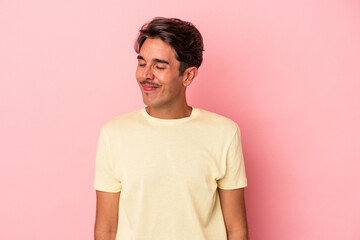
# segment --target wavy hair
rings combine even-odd
[[[139,53],[141,48],[143,44],[147,38],[159,38],[168,44],[173,47],[176,53],[176,58],[180,63],[179,71],[179,75],[182,76],[184,72],[187,68],[195,66],[195,67],[199,68],[202,62],[203,58],[203,54],[204,48],[202,36],[196,27],[192,23],[181,20],[177,18],[172,18],[156,17],[149,22],[145,23],[141,28],[134,46],[136,53]]]

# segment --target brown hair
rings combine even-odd
[[[171,18],[157,17],[149,22],[144,24],[139,31],[139,34],[135,43],[135,51],[139,54],[141,47],[147,38],[159,38],[174,48],[176,53],[176,58],[180,63],[179,71],[180,77],[188,67],[195,67],[199,68],[202,62],[202,52],[204,51],[203,40],[201,35],[197,28],[191,23],[175,18]]]

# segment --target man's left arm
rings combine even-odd
[[[227,236],[228,240],[248,240],[248,229],[246,215],[244,193],[244,188],[231,189],[227,190],[218,188],[221,206],[224,218],[226,228],[227,232]]]

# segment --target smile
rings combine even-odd
[[[153,91],[157,89],[158,88],[160,87],[156,87],[151,85],[142,85],[143,90],[146,91]]]

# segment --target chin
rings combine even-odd
[[[150,101],[148,101],[144,99],[143,100],[144,105],[148,106],[153,107],[155,104]]]
[[[143,103],[147,106],[155,108],[161,106],[161,104],[152,102],[150,101],[145,101],[144,99]]]
[[[151,102],[145,102],[144,100],[144,104],[147,106],[151,107],[155,107],[158,105],[154,104],[150,103]]]

